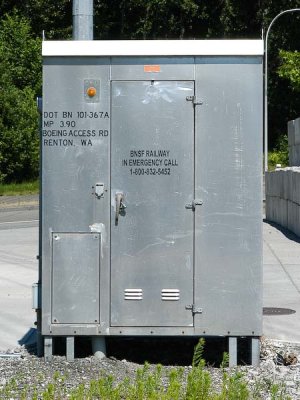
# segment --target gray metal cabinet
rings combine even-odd
[[[200,41],[48,42],[43,42],[44,72],[43,115],[41,134],[42,175],[40,242],[41,299],[41,332],[49,340],[52,336],[163,335],[212,336],[216,335],[258,337],[262,334],[262,189],[262,69],[263,41]]]

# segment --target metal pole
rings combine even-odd
[[[265,96],[264,101],[264,147],[265,155],[264,159],[265,163],[264,162],[265,171],[268,171],[268,38],[270,30],[275,21],[281,16],[285,14],[300,11],[300,8],[296,8],[292,9],[285,10],[276,15],[275,17],[271,22],[267,30],[265,41],[265,63],[264,86],[264,92]]]
[[[93,0],[73,0],[73,40],[93,40]]]

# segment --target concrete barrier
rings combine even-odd
[[[271,172],[266,172],[265,177],[266,218],[268,220],[276,223],[290,230],[299,236],[300,236],[300,117],[288,122],[288,140],[289,162],[290,167],[277,169]]]
[[[289,157],[289,165],[292,166],[300,166],[300,116],[298,119],[292,120],[288,122],[288,137]]]
[[[300,236],[300,167],[288,167],[286,168],[280,169],[270,172],[266,172],[265,180],[266,200],[266,219],[276,223],[290,230]]]

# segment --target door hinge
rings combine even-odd
[[[186,204],[185,207],[187,209],[192,209],[190,210],[195,211],[195,209],[197,205],[199,206],[203,204],[203,200],[201,199],[195,199],[190,203]]]
[[[192,312],[192,314],[202,314],[203,310],[201,307],[198,307],[194,304],[188,304],[190,305],[186,305],[185,308],[187,310],[191,310]]]
[[[194,106],[201,105],[203,104],[203,101],[198,101],[196,97],[197,96],[187,96],[186,99],[187,101],[191,101],[192,102]]]

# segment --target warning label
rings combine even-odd
[[[128,167],[128,171],[130,175],[170,175],[175,167],[178,167],[178,162],[176,158],[172,157],[170,150],[162,149],[140,149],[138,150],[129,150],[129,158],[122,159],[121,163],[122,167]]]
[[[93,146],[94,140],[99,137],[109,137],[109,129],[98,129],[102,120],[109,119],[109,115],[107,111],[88,112],[86,111],[43,111],[42,134],[42,142],[44,146],[54,147],[52,146],[61,147],[83,146],[81,147]],[[90,128],[90,122],[91,120],[95,122],[93,125],[94,129]]]

